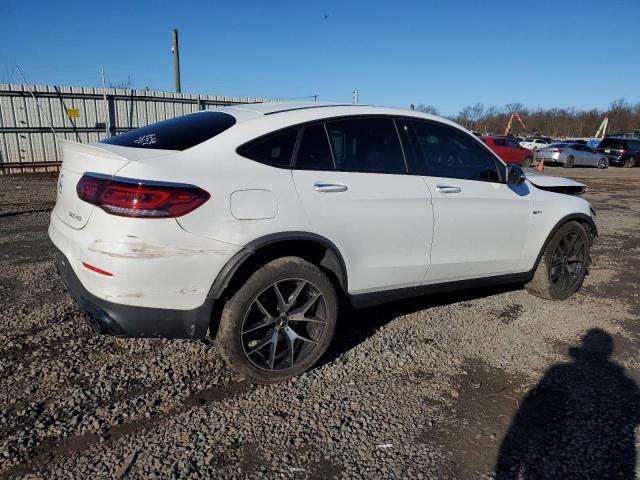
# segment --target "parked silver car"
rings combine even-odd
[[[547,163],[557,163],[561,164],[566,168],[570,168],[574,166],[587,166],[596,167],[601,169],[608,168],[609,164],[608,158],[604,155],[596,152],[587,145],[575,143],[553,143],[534,152],[534,158],[538,163],[542,160]]]

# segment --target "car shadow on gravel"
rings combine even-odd
[[[602,329],[592,329],[586,333],[580,346],[569,349],[572,361],[551,366],[540,381],[524,398],[502,442],[496,466],[496,480],[512,479],[581,478],[603,479],[607,478],[634,479],[636,466],[635,429],[640,423],[640,388],[627,374],[624,368],[610,358],[614,351],[614,339]]]
[[[316,364],[315,369],[337,360],[342,355],[372,336],[380,329],[396,318],[434,307],[468,301],[517,290],[522,289],[524,284],[517,283],[508,285],[476,288],[447,293],[428,295],[392,302],[359,310],[355,310],[347,305],[341,305],[341,313],[331,345],[321,360]]]

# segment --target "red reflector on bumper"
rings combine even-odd
[[[86,268],[97,273],[107,276],[113,276],[113,274],[111,273],[91,265],[84,262],[82,262],[82,265]]]

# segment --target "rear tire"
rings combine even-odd
[[[574,158],[573,156],[569,156],[566,160],[564,164],[563,163],[564,168],[572,168],[574,165]]]
[[[523,163],[523,167],[529,167],[531,166],[533,162],[533,158],[530,156],[528,156],[524,158]]]
[[[579,289],[584,279],[590,257],[590,240],[586,230],[581,224],[572,221],[561,226],[548,243],[535,271],[533,278],[524,286],[529,293],[542,298],[552,300],[563,300],[569,297]]]
[[[636,163],[636,161],[635,157],[631,157],[627,159],[625,163],[625,167],[630,168],[634,167]]]
[[[607,159],[606,158],[602,158],[598,160],[597,168],[601,169],[605,169],[608,168],[609,164]]]
[[[335,329],[338,310],[338,298],[332,282],[318,267],[299,257],[282,257],[272,261],[257,270],[224,306],[216,339],[219,352],[232,369],[251,382],[267,384],[283,381],[301,374],[313,366],[328,348]]]

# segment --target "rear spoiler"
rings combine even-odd
[[[67,152],[71,152],[110,159],[125,161],[129,161],[129,159],[110,150],[100,147],[95,144],[85,144],[63,139],[57,139],[65,156]]]
[[[173,150],[167,150],[125,147],[117,145],[102,143],[97,143],[85,144],[63,139],[59,139],[58,141],[62,151],[63,168],[80,173],[90,171],[101,173],[107,173],[112,175],[129,162],[134,161],[139,161],[147,159],[179,153]]]

